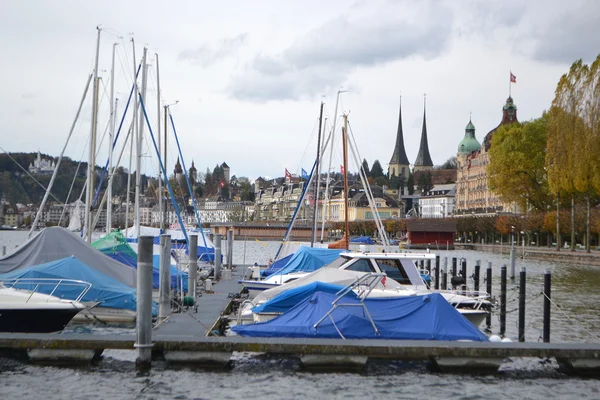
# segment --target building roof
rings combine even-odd
[[[458,148],[458,154],[470,154],[475,151],[479,151],[481,149],[481,145],[475,137],[475,127],[472,123],[471,118],[468,124],[465,129],[465,135],[461,142],[459,143]]]
[[[403,133],[401,113],[401,103],[400,105],[398,123],[397,133],[395,146],[392,157],[389,164],[408,165],[410,164],[408,158],[406,154],[403,137]]]
[[[433,167],[433,163],[430,154],[428,146],[427,134],[426,121],[426,111],[424,108],[423,122],[421,138],[420,146],[419,150],[414,166]]]
[[[513,123],[518,122],[517,115],[517,108],[513,101],[512,97],[508,97],[504,106],[503,107],[503,114],[502,119],[500,123],[497,127],[493,129],[485,136],[482,144],[485,148],[487,152],[491,146],[492,137],[494,132],[501,126]]]
[[[408,232],[449,232],[456,233],[456,221],[452,220],[434,219],[406,219],[406,227]]]

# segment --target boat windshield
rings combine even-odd
[[[373,261],[375,261],[379,266],[382,272],[383,272],[390,278],[395,280],[401,284],[412,284],[409,277],[401,263],[400,260],[392,259],[377,259]]]
[[[346,268],[344,268],[344,269],[352,271],[363,272],[372,273],[370,272],[375,272],[375,271],[368,259],[358,259],[353,263]]]

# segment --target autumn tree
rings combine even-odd
[[[545,154],[547,138],[547,128],[548,116],[545,112],[542,117],[522,124],[518,123],[502,126],[494,133],[490,150],[490,163],[487,169],[490,189],[497,193],[506,202],[516,202],[523,211],[531,209],[545,211],[552,202],[545,166]]]

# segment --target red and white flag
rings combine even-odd
[[[343,165],[340,165],[340,170],[341,174],[344,174],[345,172]]]
[[[510,82],[512,83],[516,83],[516,77],[511,71],[510,73]]]
[[[292,177],[291,173],[287,170],[287,167],[285,170],[285,177],[289,179],[293,178]]]

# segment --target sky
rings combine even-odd
[[[342,114],[347,114],[359,157],[371,164],[377,159],[386,171],[395,144],[399,106],[401,101],[405,147],[411,164],[416,159],[421,136],[425,99],[429,150],[435,166],[455,155],[471,115],[479,141],[500,122],[502,108],[508,96],[510,71],[518,78],[511,88],[520,122],[539,117],[550,106],[558,80],[578,58],[591,63],[600,51],[600,2],[592,0],[555,1],[484,0],[426,1],[409,0],[253,1],[27,1],[6,0],[0,1],[0,42],[2,72],[0,76],[0,146],[8,152],[36,152],[58,156],[65,145],[95,59],[97,26],[101,27],[99,57],[98,165],[103,165],[107,159],[112,52],[114,42],[116,115],[120,121],[132,83],[134,45],[137,64],[147,47],[148,59],[146,106],[153,133],[158,134],[157,108],[169,105],[187,169],[193,160],[200,173],[226,161],[233,175],[250,178],[283,176],[286,169],[295,174],[310,169],[315,158],[320,102],[324,101],[324,139],[336,121],[332,169],[341,162],[340,128]],[[74,160],[87,160],[92,113],[91,88],[64,153]],[[142,169],[148,174],[158,174],[158,161],[147,126],[143,130]],[[128,113],[116,153],[126,147],[120,164],[129,169],[129,146],[123,140],[133,117]],[[178,153],[170,127],[166,169],[171,172]],[[158,84],[161,96],[157,102]]]

